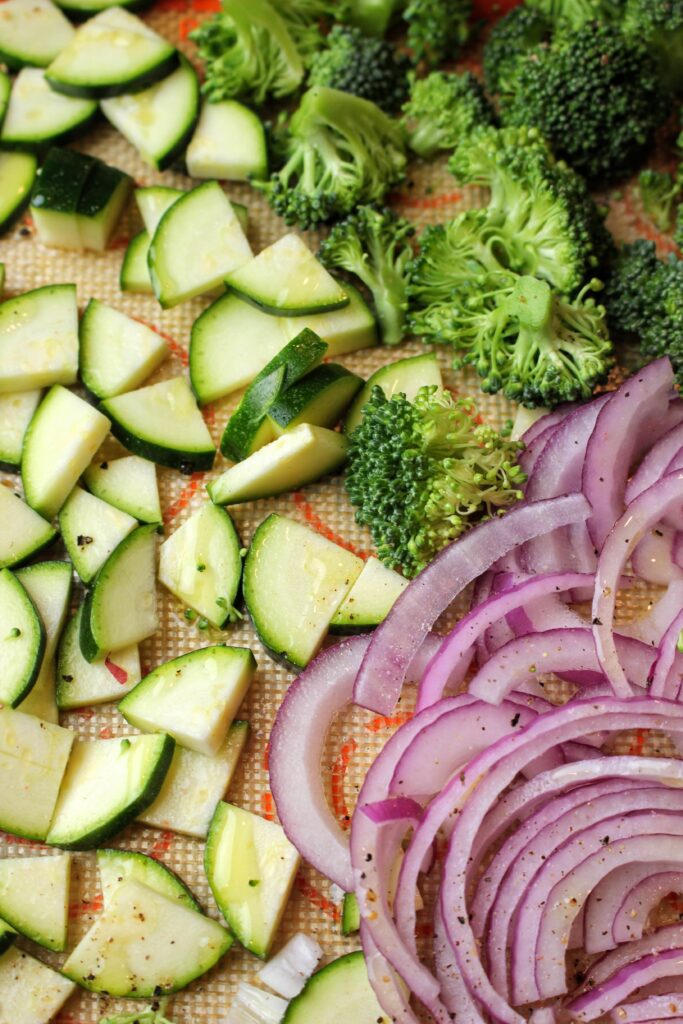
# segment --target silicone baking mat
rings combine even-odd
[[[147,322],[167,338],[173,354],[152,381],[186,372],[191,323],[209,302],[197,299],[163,312],[154,298],[120,293],[117,280],[126,243],[142,226],[132,201],[109,250],[103,254],[65,252],[44,248],[37,242],[28,216],[0,241],[0,260],[6,264],[6,292],[11,295],[48,283],[76,282],[81,310],[93,296]],[[276,815],[268,785],[267,742],[274,716],[293,675],[268,657],[247,620],[224,631],[202,631],[184,619],[182,606],[159,586],[161,628],[156,636],[140,645],[144,672],[175,656],[218,640],[252,647],[258,661],[258,672],[239,715],[250,722],[251,736],[227,795],[232,802],[270,819]],[[327,785],[330,803],[343,828],[347,828],[359,785],[375,753],[410,712],[410,695],[405,697],[399,714],[387,719],[354,708],[332,728],[321,769]],[[309,486],[305,491],[230,509],[245,546],[260,522],[272,511],[292,517],[364,557],[373,551],[370,536],[356,525],[340,479]],[[357,936],[346,939],[340,935],[340,893],[306,863],[299,872],[275,949],[300,929],[318,938],[327,959],[359,947]],[[168,1012],[176,1024],[218,1024],[224,1019],[239,980],[252,980],[261,962],[235,944],[217,968],[172,999]],[[484,198],[457,188],[443,161],[427,165],[415,163],[391,203],[419,227],[449,219],[457,210],[479,204]],[[178,872],[210,915],[220,917],[203,872],[203,842],[176,834],[132,825],[108,845],[150,853]],[[133,148],[103,121],[76,142],[75,146],[129,172],[140,186],[161,183],[188,189],[191,180],[173,172],[156,173],[141,162]],[[160,0],[143,18],[192,57],[196,56],[187,33],[220,5],[216,0]],[[69,920],[69,950],[91,925],[102,905],[93,853],[75,853]],[[189,477],[159,467],[158,475],[166,533],[174,531],[205,499],[205,486],[211,474],[196,473]],[[227,194],[249,207],[249,237],[255,253],[289,230],[250,186],[228,184]],[[670,241],[657,235],[643,214],[631,187],[610,197],[610,225],[619,237],[653,236],[664,252],[672,248]],[[503,399],[480,394],[474,374],[450,371],[447,351],[437,352],[447,384],[460,395],[476,397],[482,418],[499,427],[515,413]],[[111,705],[64,714],[61,722],[86,737],[108,737],[134,732]],[[59,1024],[94,1024],[104,1015],[133,1010],[135,1005],[77,992],[56,1019]],[[339,360],[364,378],[389,360],[425,350],[417,341],[389,351],[377,348],[345,356]],[[204,409],[205,417],[216,443],[237,395]],[[0,833],[0,856],[35,855],[42,847]],[[623,596],[621,613],[628,618],[652,596],[640,589]],[[65,959],[19,942],[55,966]],[[646,737],[633,740],[637,749],[648,749]],[[108,457],[118,453],[115,441],[102,453]],[[1,481],[16,488],[20,479],[6,476]],[[223,458],[217,456],[215,474],[226,468]],[[81,601],[82,589],[75,587],[74,605]],[[306,240],[315,247],[319,238],[309,232]],[[422,927],[428,935],[429,923],[425,916]]]

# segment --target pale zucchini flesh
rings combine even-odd
[[[194,178],[247,181],[251,178],[266,179],[268,169],[267,150],[264,124],[252,110],[235,100],[225,100],[215,103],[206,101],[202,104],[200,116],[186,153],[186,163],[189,175]]]
[[[80,649],[80,617],[83,612],[80,608],[64,629],[59,646],[56,677],[56,697],[58,708],[65,710],[105,703],[118,700],[133,688],[141,678],[140,658],[137,644],[110,652],[106,659],[90,663],[85,660]]]
[[[29,390],[55,384],[69,385],[76,382],[78,370],[78,315],[75,285],[46,285],[0,303],[0,393]]]
[[[73,38],[74,30],[62,12],[49,0],[6,0],[0,9],[0,59],[11,68],[20,68],[26,65],[46,67]]]
[[[104,399],[136,389],[158,368],[169,354],[168,344],[160,334],[141,322],[98,300],[91,298],[82,318],[79,331],[80,343],[80,367],[81,377],[88,391],[100,399]]]
[[[210,828],[205,851],[205,865],[207,877],[217,903],[231,930],[242,945],[261,958],[267,958],[286,907],[300,862],[298,851],[288,840],[281,826],[228,803],[220,802],[217,807]]]
[[[76,742],[64,778],[47,839],[48,844],[67,849],[85,850],[94,848],[117,834],[157,797],[172,758],[174,741],[166,735],[150,735]]]
[[[44,548],[53,541],[57,532],[52,525],[31,508],[16,494],[6,487],[0,485],[0,520],[3,525],[0,535],[0,568],[16,566]]]
[[[242,570],[241,543],[228,513],[207,502],[162,543],[160,551],[159,578],[163,585],[181,601],[218,628],[235,619],[234,605],[238,594]]]
[[[6,568],[0,571],[0,662],[2,669],[0,680],[0,704],[15,707],[27,696],[38,677],[45,649],[45,629],[36,608],[25,589],[13,573]]]
[[[136,456],[127,456],[118,459],[92,464],[85,472],[83,478],[89,490],[104,501],[146,523],[160,523],[162,518],[155,463]]]
[[[277,435],[291,430],[304,423],[329,428],[334,428],[358,391],[363,385],[363,380],[345,368],[335,363],[329,363],[318,367],[285,390],[268,409],[268,417]]]
[[[128,879],[120,884],[112,894],[109,904],[69,957],[62,970],[65,975],[91,991],[122,997],[157,997],[180,990],[215,965],[232,945],[232,935],[218,923],[132,879]]]
[[[143,679],[119,704],[119,711],[130,724],[144,732],[163,732],[172,736],[181,746],[207,756],[215,756],[224,742],[229,728],[251,683],[257,663],[250,649],[214,645],[185,654],[158,667]]]
[[[73,393],[56,384],[51,389],[39,407],[30,424],[25,437],[21,467],[23,487],[28,504],[47,519],[58,513],[82,473],[90,463],[109,431],[110,422],[104,415]]]
[[[317,972],[309,979],[301,993],[290,1002],[281,1024],[345,1024],[349,1021],[359,1024],[390,1024],[390,1019],[382,1010],[370,983],[363,953],[359,950],[336,959]]]
[[[34,154],[15,152],[0,152],[0,233],[4,232],[28,205],[36,176],[37,168],[37,160]],[[0,390],[6,390],[2,385],[2,375],[0,371]]]
[[[42,69],[26,67],[21,70],[14,82],[8,107],[0,135],[0,144],[4,147],[35,151],[48,144],[67,137],[88,125],[97,112],[97,104],[94,100],[80,99],[61,95],[50,88]]]
[[[16,572],[17,577],[27,591],[37,610],[45,629],[46,641],[41,668],[34,684],[27,696],[18,706],[18,710],[33,715],[42,720],[58,724],[58,714],[55,693],[55,652],[68,610],[72,586],[72,567],[67,561],[50,561],[31,565]]]
[[[76,485],[59,513],[60,531],[69,556],[81,580],[87,584],[92,581],[101,567],[118,546],[138,525],[133,517],[109,505]]]
[[[345,280],[343,288],[349,299],[348,306],[327,312],[306,314],[301,316],[280,318],[283,330],[287,338],[291,338],[302,329],[306,327],[318,334],[328,345],[328,356],[337,356],[374,346],[378,344],[377,326],[373,313],[358,289]]]
[[[50,723],[42,722],[30,715],[5,707],[0,709],[0,829],[25,838],[41,841],[46,838],[54,812],[60,788],[75,735],[72,731]]]
[[[68,921],[69,891],[71,868],[71,856],[67,854],[59,854],[48,857],[37,856],[0,859],[0,914],[3,920],[24,936],[51,950],[59,952],[66,949]]]
[[[142,230],[131,239],[126,249],[120,272],[119,283],[121,291],[137,294],[154,294],[148,268],[148,253],[150,238],[146,230]]]
[[[165,213],[185,192],[180,189],[164,186],[155,185],[136,188],[134,196],[147,233],[151,240],[162,217]]]
[[[116,888],[124,881],[131,878],[169,898],[177,901],[195,911],[201,912],[201,908],[188,888],[177,875],[157,859],[138,852],[113,849],[103,849],[97,851],[97,861],[104,906],[107,907]]]
[[[24,436],[33,415],[42,397],[42,391],[38,389],[11,393],[0,394],[0,462],[12,467],[20,466]]]
[[[362,411],[371,396],[373,387],[379,386],[389,399],[396,394],[404,393],[409,401],[413,401],[422,386],[442,386],[443,382],[437,358],[434,353],[427,353],[398,360],[382,367],[372,374],[356,398],[348,413],[344,423],[344,430],[348,435],[357,427],[362,418]]]
[[[374,628],[384,620],[400,595],[407,586],[409,581],[394,571],[386,567],[373,556],[367,560],[361,573],[332,620],[330,628],[332,632],[357,632]]]
[[[0,1024],[45,1024],[53,1019],[76,989],[76,985],[64,976],[18,948],[10,948],[0,958]]]
[[[152,805],[138,816],[138,820],[144,824],[161,829],[169,830],[205,840],[217,804],[226,794],[247,740],[250,726],[244,721],[234,721],[222,746],[215,756],[209,757],[176,745],[171,766],[158,796]]]
[[[268,649],[297,667],[305,667],[319,650],[332,619],[363,568],[363,560],[297,522],[272,513],[259,527],[254,535],[245,563],[243,586],[246,605],[259,637]],[[297,551],[297,574],[291,572],[292,551]]]

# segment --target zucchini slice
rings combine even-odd
[[[257,664],[252,652],[245,648],[216,645],[193,651],[159,666],[143,679],[119,704],[119,711],[130,724],[144,732],[162,732],[170,735],[183,747],[208,756],[215,756],[224,742],[229,728],[253,678]]]
[[[46,75],[50,84],[56,91],[69,95],[97,99],[101,99],[143,89],[169,74],[178,62],[178,54],[174,47],[139,19],[120,7],[114,7],[101,12],[79,27],[69,42],[49,65]]]
[[[229,513],[207,502],[162,543],[160,551],[159,578],[163,585],[181,601],[204,617],[218,629],[236,618],[234,607],[239,590],[242,571],[241,543]]]
[[[89,490],[102,500],[145,523],[160,523],[162,519],[155,464],[138,456],[127,456],[118,459],[94,464],[88,467],[83,476],[84,481]]]
[[[249,262],[234,268],[224,276],[226,283],[233,292],[267,312],[282,316],[296,316],[333,310],[348,305],[349,297],[340,285],[319,262],[305,243],[298,235],[288,234],[263,250]]]
[[[31,419],[42,397],[42,390],[38,389],[20,392],[0,394],[0,463],[8,467],[20,467],[23,439]]]
[[[28,839],[43,841],[48,833],[75,735],[72,731],[50,723],[43,722],[30,715],[3,706],[0,711],[0,829]]]
[[[59,9],[49,0],[6,0],[0,9],[0,60],[13,69],[29,66],[47,67],[74,37],[74,29]]]
[[[326,352],[327,346],[319,337],[308,330],[304,330],[285,346],[256,377],[246,391],[240,403],[227,422],[221,441],[221,452],[235,462],[244,459],[276,437],[276,431],[266,418],[271,406],[293,385],[319,364]]]
[[[330,428],[336,425],[356,394],[363,385],[363,380],[339,364],[330,363],[316,368],[279,395],[268,411],[268,418],[277,436],[304,423]]]
[[[72,385],[77,380],[78,364],[78,316],[75,284],[46,285],[0,303],[0,393],[31,390],[54,384]]]
[[[344,423],[344,430],[348,435],[357,427],[362,418],[362,410],[370,398],[374,386],[380,386],[389,399],[395,394],[404,393],[409,401],[413,401],[422,386],[442,386],[443,382],[437,358],[435,353],[426,353],[402,359],[381,367],[371,375],[351,406]]]
[[[11,80],[8,74],[4,71],[0,69],[0,125],[2,125],[10,99],[11,89]]]
[[[161,218],[151,241],[148,256],[150,275],[155,293],[163,308],[168,308],[188,299],[219,287],[230,272],[252,260],[252,251],[231,202],[217,182],[206,182],[179,198]]]
[[[64,974],[88,990],[118,997],[154,998],[180,990],[213,967],[229,949],[233,940],[229,932],[215,921],[131,878],[122,882],[111,895],[109,904],[69,957],[62,970]]]
[[[87,179],[78,202],[77,213],[77,225],[80,238],[81,248],[101,252],[105,250],[114,229],[132,189],[132,179],[118,168],[96,161]]]
[[[174,900],[194,911],[201,913],[201,908],[187,886],[174,872],[159,861],[142,853],[115,849],[97,850],[97,865],[99,873],[104,905],[105,909],[110,903],[113,892],[123,881],[131,878],[156,891],[169,899]]]
[[[361,573],[337,611],[329,626],[332,633],[354,633],[373,629],[383,621],[400,595],[407,586],[409,581],[396,572],[386,567],[376,557],[370,557],[366,562]]]
[[[3,525],[0,534],[0,568],[12,567],[21,563],[47,546],[56,536],[57,532],[52,525],[26,504],[21,498],[6,487],[0,486],[0,520]]]
[[[141,677],[140,659],[137,644],[133,644],[120,650],[112,651],[104,661],[87,662],[83,657],[80,648],[80,623],[82,608],[80,608],[66,626],[60,640],[57,663],[56,698],[59,710],[67,710],[119,700],[137,684]]]
[[[165,360],[169,352],[168,344],[155,330],[96,299],[91,299],[80,322],[80,374],[84,384],[90,393],[102,400],[138,388]]]
[[[7,568],[0,571],[0,662],[3,670],[0,679],[0,704],[14,707],[26,697],[36,680],[41,667],[45,646],[45,629],[36,608],[25,589],[11,571]]]
[[[301,316],[280,318],[286,337],[292,337],[306,326],[328,343],[328,356],[336,356],[378,345],[377,327],[374,314],[357,288],[344,280],[343,287],[350,303],[342,308],[322,313],[314,313]]]
[[[42,664],[37,678],[29,694],[19,705],[18,710],[49,722],[58,724],[58,714],[55,696],[55,677],[54,656],[69,606],[72,586],[72,569],[70,563],[63,561],[50,561],[31,565],[17,571],[16,575],[33,602],[44,626],[46,639]]]
[[[31,421],[25,437],[21,468],[24,491],[29,505],[47,518],[54,516],[60,509],[82,473],[89,464],[108,433],[110,424],[107,418],[78,396],[56,384],[50,390]]]
[[[360,928],[360,911],[357,899],[355,893],[345,893],[342,905],[341,930],[343,936],[348,936],[358,932]]]
[[[82,21],[102,11],[115,7],[120,7],[132,11],[140,11],[150,6],[151,0],[55,0],[60,8],[66,12],[75,21]]]
[[[63,96],[51,89],[45,78],[43,69],[26,67],[20,71],[13,85],[8,107],[0,136],[0,143],[4,148],[37,151],[49,143],[67,138],[87,126],[97,113],[97,105],[95,101]]]
[[[252,110],[235,100],[225,100],[217,103],[203,102],[198,122],[186,153],[186,162],[188,173],[192,178],[247,181],[251,178],[266,179],[268,172],[268,163],[265,130],[262,121]]]
[[[156,798],[171,762],[174,746],[172,738],[164,734],[76,742],[69,761],[46,842],[65,849],[82,850],[94,848],[118,833]]]
[[[231,930],[242,945],[261,958],[267,958],[286,907],[300,862],[298,851],[288,840],[281,826],[228,803],[219,802],[211,824],[205,850],[205,867],[208,880],[217,903]]]
[[[0,234],[4,232],[23,211],[29,203],[37,172],[37,160],[34,154],[20,153],[0,152]]]
[[[156,525],[145,525],[139,527],[127,536],[111,554],[98,573],[93,586],[86,596],[82,611],[80,627],[80,645],[83,656],[89,663],[99,659],[107,654],[135,644],[157,631],[158,621],[155,577],[156,547]]]
[[[95,159],[74,150],[53,147],[49,151],[38,174],[31,201],[31,214],[40,242],[50,247],[80,250],[81,244],[78,216],[79,201],[89,175],[95,164]]]
[[[215,756],[210,757],[176,746],[172,763],[161,790],[155,802],[138,817],[138,821],[149,826],[205,839],[217,804],[226,794],[249,734],[249,724],[244,721],[234,721],[222,746]]]
[[[80,579],[87,584],[93,580],[98,571],[117,547],[138,525],[133,517],[113,507],[76,485],[59,513],[59,526],[67,552]]]
[[[257,450],[245,460],[234,465],[208,484],[207,489],[213,502],[222,505],[237,504],[269,497],[295,490],[336,471],[345,463],[347,456],[347,441],[343,434],[321,427],[301,424]]]
[[[382,1010],[370,983],[363,953],[359,950],[340,957],[325,966],[309,979],[301,992],[288,1005],[282,1024],[343,1024],[351,1020],[356,1024],[390,1024],[390,1019]]]
[[[181,55],[179,66],[166,77],[143,90],[102,100],[101,105],[102,112],[109,121],[138,152],[145,163],[161,172],[169,167],[185,147],[192,134],[199,112],[199,85],[196,73],[190,63]]]
[[[0,914],[3,920],[20,933],[38,944],[54,951],[60,952],[66,950],[67,936],[71,856],[67,853],[46,857],[40,856],[0,859]]]
[[[261,640],[270,651],[297,667],[304,667],[320,649],[330,623],[363,568],[361,559],[299,523],[272,513],[256,530],[245,562],[243,588],[246,605]],[[297,568],[296,573],[291,572],[294,558]]]
[[[19,948],[10,948],[0,958],[0,990],[2,994],[3,1019],[14,1024],[42,1024],[53,1019],[75,990],[77,985]]]
[[[100,407],[110,419],[112,432],[125,447],[135,454],[159,464],[184,471],[208,470],[212,467],[215,456],[215,450],[211,436],[199,410],[191,390],[185,378],[177,377],[105,400]]]
[[[180,197],[186,194],[183,190],[170,187],[154,185],[136,188],[134,196],[146,230],[151,240],[163,215]]]
[[[146,230],[142,230],[132,238],[126,249],[120,272],[119,283],[121,291],[139,294],[154,294],[148,268],[148,253],[150,238]]]

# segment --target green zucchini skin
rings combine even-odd
[[[46,73],[46,78],[52,88],[65,95],[78,98],[93,99],[108,99],[128,93],[141,91],[167,76],[179,64],[179,53],[175,51],[157,65],[147,69],[142,73],[130,79],[121,82],[108,85],[95,87],[65,82]]]

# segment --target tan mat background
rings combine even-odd
[[[191,324],[209,302],[197,299],[163,312],[154,298],[120,293],[117,280],[126,243],[142,226],[132,201],[109,251],[101,255],[64,252],[44,248],[36,241],[28,216],[0,241],[0,260],[6,264],[6,292],[11,295],[48,283],[77,282],[80,308],[93,296],[149,323],[170,339],[173,354],[155,379],[185,373]],[[183,619],[183,607],[160,587],[161,632],[141,645],[143,672],[177,655],[219,640],[252,647],[258,660],[258,673],[238,716],[251,722],[251,736],[227,798],[267,818],[276,816],[267,777],[267,739],[276,710],[293,676],[267,656],[248,621],[220,632],[200,630]],[[399,715],[387,720],[356,708],[332,729],[322,767],[334,811],[344,825],[353,809],[360,782],[376,751],[409,711],[409,695]],[[301,493],[230,509],[245,546],[264,517],[273,510],[306,523],[336,541],[366,556],[372,549],[370,537],[356,525],[339,478],[309,487]],[[302,866],[275,948],[300,929],[317,937],[328,959],[358,947],[357,936],[345,940],[340,933],[340,894],[309,865]],[[177,1024],[219,1024],[225,1017],[238,981],[253,979],[261,963],[236,945],[217,968],[171,1000],[169,1014]],[[446,220],[458,210],[482,202],[481,197],[458,189],[442,161],[429,165],[413,164],[400,191],[392,197],[392,204],[420,227]],[[134,824],[109,845],[151,853],[181,875],[211,916],[219,917],[203,871],[203,842]],[[91,153],[129,172],[140,185],[162,183],[188,189],[192,181],[173,172],[156,173],[142,163],[133,149],[117,132],[102,121],[74,144],[77,149]],[[163,0],[143,16],[150,25],[195,57],[186,33],[219,5],[215,0]],[[76,854],[71,896],[69,949],[83,936],[102,906],[93,854]],[[158,474],[167,535],[205,500],[204,488],[211,474],[183,475],[160,467]],[[229,184],[228,194],[249,207],[249,238],[256,253],[288,230],[250,186]],[[658,235],[642,213],[632,187],[610,196],[610,224],[620,237],[651,236],[665,252],[672,248],[670,241]],[[475,396],[484,419],[498,427],[515,413],[505,400],[480,394],[474,374],[450,372],[447,351],[438,352],[447,383],[461,394]],[[124,735],[133,731],[111,705],[62,715],[63,724],[90,738]],[[56,1020],[60,1024],[94,1024],[102,1015],[134,1011],[135,1004],[76,993]],[[364,377],[386,362],[424,349],[417,341],[389,351],[379,348],[345,356],[340,361]],[[204,410],[216,444],[237,395]],[[43,848],[0,834],[0,856],[30,856]],[[649,594],[641,590],[628,593],[621,611],[627,619],[646,604]],[[57,966],[63,958],[20,942],[43,959]],[[225,461],[218,455],[214,475],[225,469]],[[2,483],[18,487],[19,478],[5,476]],[[81,600],[82,587],[75,586],[74,606]],[[110,457],[117,450],[115,441],[105,452]],[[643,737],[635,739],[636,749],[643,749]],[[318,237],[308,234],[308,242],[315,247]]]

